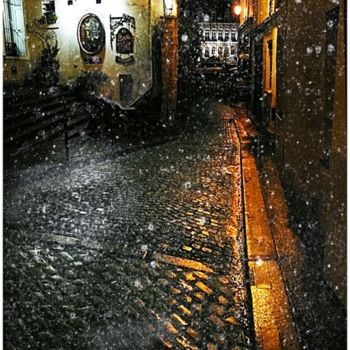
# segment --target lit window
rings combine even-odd
[[[13,56],[17,57],[26,55],[26,50],[25,31],[23,9],[23,4],[22,0],[4,0],[3,5],[4,3],[3,22],[4,36],[5,52],[7,56]]]
[[[266,42],[265,51],[265,89],[267,90],[271,90],[272,88],[272,74],[273,54],[273,44],[272,40],[270,40]]]

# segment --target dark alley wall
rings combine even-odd
[[[346,303],[346,120],[345,87],[344,1],[339,1],[339,7],[332,1],[324,1],[322,5],[309,0],[298,3],[283,2],[280,9],[279,20],[279,29],[282,39],[283,47],[279,47],[277,62],[279,67],[277,96],[276,141],[276,153],[283,181],[289,190],[291,200],[304,220],[303,233],[310,236],[305,238],[307,245],[314,245],[314,259],[322,265],[325,279],[342,301]]]

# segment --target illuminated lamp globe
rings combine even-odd
[[[241,13],[242,8],[241,7],[240,5],[235,5],[233,10],[235,14],[235,15],[239,16]]]
[[[163,0],[164,2],[164,12],[165,16],[171,16],[173,11],[173,0]]]

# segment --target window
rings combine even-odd
[[[231,40],[233,41],[237,41],[237,33],[236,32],[232,32],[231,35]]]
[[[271,90],[272,86],[272,57],[273,59],[272,50],[273,44],[272,40],[270,40],[266,42],[266,48],[265,54],[266,52],[265,59],[266,74],[265,79],[265,89],[267,90]]]
[[[25,31],[23,9],[23,4],[22,0],[4,0],[3,5],[4,5],[3,18],[4,38],[5,50],[6,56],[12,56],[17,57],[26,55],[26,50]]]
[[[220,31],[218,33],[218,40],[224,41],[223,40],[223,33],[224,32]]]
[[[270,33],[264,37],[263,42],[263,87],[265,92],[270,95],[269,99],[271,98],[270,104],[269,108],[275,108],[276,104],[277,94],[277,47],[278,29],[275,26]]]
[[[231,55],[234,55],[236,52],[235,46],[231,46]]]
[[[226,10],[224,16],[224,22],[229,22],[230,18],[230,14],[228,10]]]
[[[210,33],[211,32],[207,31],[205,33],[205,40],[208,40],[206,41],[210,40]]]
[[[42,0],[42,11],[43,15],[55,13],[55,1],[53,0]]]
[[[210,55],[209,47],[206,47],[205,50],[205,57],[209,57]]]
[[[213,31],[212,34],[212,40],[216,41],[217,39],[217,35],[216,31]]]
[[[212,56],[216,55],[216,48],[214,47],[212,47]]]
[[[222,56],[223,52],[223,48],[221,46],[220,48],[219,46],[218,51],[219,56]]]
[[[229,39],[229,32],[226,31],[225,34],[225,41],[228,41]]]

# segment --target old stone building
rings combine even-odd
[[[231,63],[237,64],[238,58],[238,24],[234,23],[214,22],[213,23],[209,17],[207,22],[200,22],[199,24],[202,36],[202,43],[201,47],[202,51],[202,57],[205,59],[212,57],[218,58],[223,61]]]
[[[256,1],[244,0],[242,4],[240,35],[240,42],[250,62],[252,76],[251,101],[252,118],[260,127],[263,132],[275,140],[275,158],[279,167],[280,173],[298,229],[317,262],[321,267],[325,281],[342,301],[346,301],[346,130],[344,26],[345,20],[344,1],[325,1],[321,4],[312,0],[289,2],[291,1],[263,0]]]
[[[155,38],[158,28],[168,37],[170,27],[177,27],[177,1],[140,1],[128,0],[115,2],[110,0],[86,0],[82,1],[50,0],[15,0],[13,1],[4,1],[4,86],[35,82],[33,73],[43,58],[45,48],[47,56],[55,60],[58,72],[60,84],[72,84],[84,72],[100,72],[108,77],[101,87],[98,95],[108,102],[124,109],[131,108],[135,103],[156,86],[163,86],[163,98],[170,98],[170,94],[165,91],[172,89],[172,99],[176,94],[177,60],[177,37],[172,38],[172,50],[166,38],[163,42],[167,42],[167,47],[160,51],[170,57],[162,57],[163,61],[167,60],[172,63],[173,79],[162,84],[158,84],[154,81],[157,74],[154,69],[161,69],[160,65],[154,65],[154,46]],[[173,101],[166,104],[174,106]],[[50,51],[58,48],[57,52]],[[166,71],[163,76],[167,76]]]

